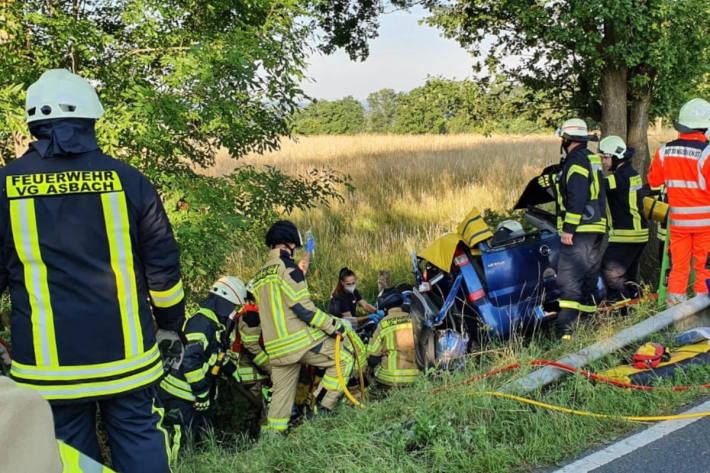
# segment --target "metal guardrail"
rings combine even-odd
[[[559,363],[579,368],[593,361],[603,357],[623,347],[638,341],[673,324],[680,322],[700,313],[710,306],[710,298],[706,295],[699,295],[687,301],[669,308],[639,323],[621,331],[612,336],[587,347],[577,352],[558,360]],[[536,390],[559,379],[569,372],[552,367],[546,367],[533,372],[526,376],[503,386],[499,391],[509,393],[524,393]]]

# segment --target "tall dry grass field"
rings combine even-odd
[[[283,141],[280,151],[233,160],[227,154],[218,157],[215,167],[207,171],[214,175],[225,174],[241,164],[274,166],[290,174],[302,174],[313,168],[330,168],[350,176],[354,191],[343,190],[344,202],[333,202],[331,207],[296,213],[290,216],[302,230],[312,229],[317,242],[316,254],[308,276],[311,289],[318,301],[325,304],[337,278],[338,271],[343,265],[351,268],[358,274],[360,291],[371,299],[375,292],[377,270],[391,269],[394,283],[411,278],[409,251],[423,248],[443,233],[452,230],[472,207],[501,211],[511,208],[529,180],[544,167],[559,160],[559,138],[544,135],[487,137],[476,135],[361,136],[315,136]],[[263,259],[263,252],[252,248],[240,248],[229,263],[229,270],[249,280]],[[672,132],[652,137],[652,148],[671,137]]]

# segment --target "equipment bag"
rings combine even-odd
[[[663,345],[656,343],[650,342],[641,346],[632,357],[632,363],[635,368],[640,369],[655,368],[663,361],[669,361],[670,357]]]

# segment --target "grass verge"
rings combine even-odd
[[[413,388],[390,390],[383,399],[370,403],[366,409],[359,409],[343,404],[334,415],[307,422],[286,437],[267,438],[255,444],[242,437],[214,443],[205,451],[188,453],[175,473],[240,472],[445,472],[458,471],[499,473],[530,470],[555,464],[639,427],[640,423],[614,419],[599,419],[576,416],[524,405],[514,401],[474,394],[483,391],[494,391],[507,382],[530,371],[527,367],[460,387],[455,386],[460,381],[515,362],[523,364],[535,358],[557,359],[649,316],[654,309],[646,304],[625,317],[601,315],[586,323],[572,343],[565,345],[556,344],[545,328],[533,335],[483,347],[479,354],[473,354],[461,372],[442,374],[436,377],[423,377]],[[672,413],[706,393],[700,390],[681,392],[658,391],[648,392],[631,391],[592,382],[582,376],[573,375],[528,396],[551,404],[617,416],[625,415],[642,416]],[[701,366],[690,368],[671,379],[663,380],[662,385],[695,384],[707,382],[710,368]],[[598,371],[626,362],[634,349],[630,348],[593,363],[588,369]],[[673,330],[652,336],[654,340],[671,346]],[[431,395],[432,388],[450,386],[446,391]]]

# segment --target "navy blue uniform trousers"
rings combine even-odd
[[[66,443],[98,461],[102,462],[96,430],[97,408],[100,409],[101,418],[107,432],[112,459],[113,469],[119,473],[170,473],[168,454],[169,445],[168,436],[162,424],[163,412],[155,386],[146,388],[100,400],[67,404],[52,403],[56,437]]]

